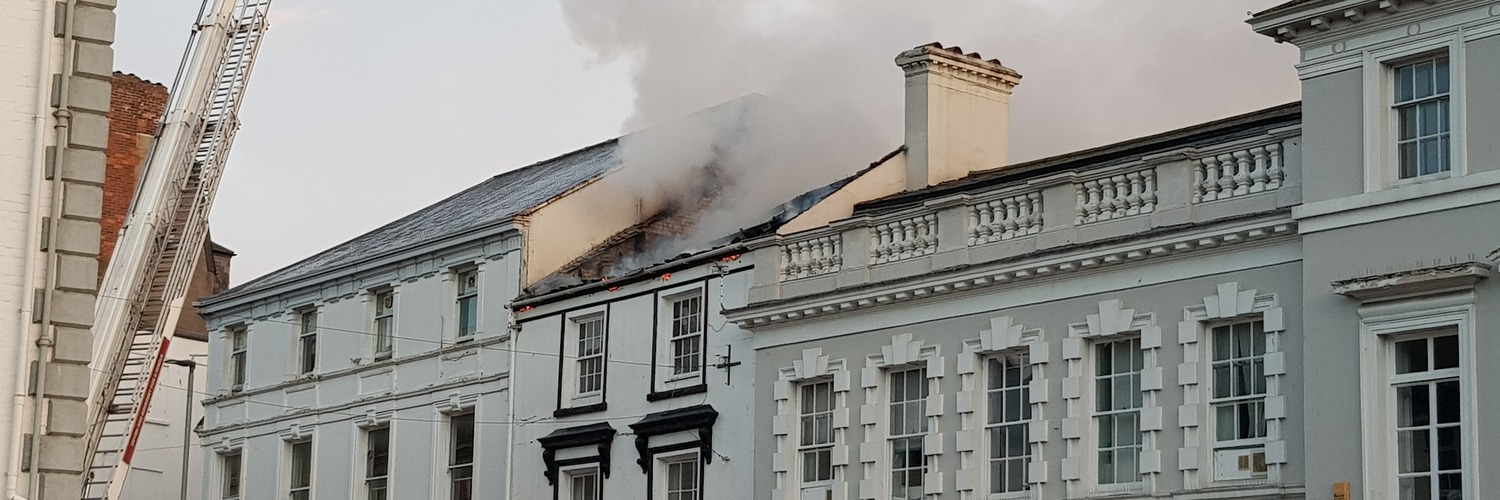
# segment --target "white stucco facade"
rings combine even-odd
[[[696,482],[705,498],[751,498],[753,487],[754,433],[754,363],[747,333],[723,319],[722,310],[743,306],[755,271],[731,248],[709,253],[623,280],[589,285],[519,301],[517,350],[538,354],[519,357],[515,368],[528,390],[516,396],[516,418],[527,423],[517,426],[514,459],[515,498],[572,498],[572,488],[593,487],[597,496],[576,498],[666,498],[667,464],[690,462],[697,470]],[[601,325],[604,331],[603,382],[597,394],[579,390],[581,365],[579,338],[581,325]],[[699,335],[697,359],[685,367],[672,339],[677,334]],[[698,309],[679,309],[673,305],[701,301]],[[583,482],[580,477],[597,474],[597,484]]]
[[[200,434],[205,451],[203,484],[209,497],[222,498],[231,474],[240,473],[240,498],[285,498],[292,487],[291,445],[311,442],[312,495],[324,498],[371,498],[367,460],[371,432],[389,432],[387,498],[448,498],[461,472],[449,471],[454,417],[472,416],[474,428],[470,467],[472,492],[505,492],[509,450],[509,314],[504,306],[517,292],[520,269],[515,232],[503,230],[484,236],[438,243],[335,278],[293,284],[205,308],[210,320],[208,387],[205,422]],[[457,275],[477,278],[477,329],[460,337]],[[303,373],[302,320],[315,316],[316,367]],[[235,384],[232,331],[245,336],[243,383]],[[375,297],[391,297],[389,326],[377,326]],[[389,354],[377,352],[377,331],[389,331]],[[226,457],[238,457],[239,469],[226,471]]]

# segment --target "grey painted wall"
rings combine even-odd
[[[1466,59],[1465,98],[1467,102],[1467,116],[1466,129],[1469,170],[1474,172],[1500,169],[1500,118],[1500,92],[1496,92],[1493,87],[1500,79],[1500,35],[1466,42]]]
[[[1357,492],[1362,488],[1360,381],[1359,301],[1333,294],[1330,282],[1351,277],[1430,266],[1435,258],[1446,264],[1451,259],[1466,260],[1473,256],[1480,259],[1500,245],[1500,228],[1495,227],[1500,208],[1500,202],[1442,211],[1305,235],[1303,244],[1305,254],[1306,318],[1304,344],[1306,380],[1317,382],[1306,386],[1306,399],[1317,403],[1306,407],[1308,464],[1308,498],[1331,498],[1332,483],[1349,480]],[[1476,286],[1476,309],[1473,358],[1483,363],[1500,357],[1500,333],[1495,326],[1500,319],[1500,285],[1492,277]],[[1480,491],[1500,491],[1500,448],[1490,446],[1480,449],[1480,467],[1474,470]],[[1488,384],[1476,387],[1476,411],[1484,425],[1500,413],[1500,385]],[[1493,373],[1493,368],[1484,364],[1477,367],[1479,374]],[[1480,429],[1478,436],[1494,436],[1494,429]]]
[[[1048,460],[1048,481],[1041,491],[1045,498],[1064,498],[1064,483],[1059,476],[1060,459],[1065,456],[1064,442],[1059,431],[1063,415],[1062,380],[1068,375],[1061,344],[1070,324],[1084,322],[1089,314],[1099,314],[1099,301],[1122,298],[1123,306],[1154,314],[1157,324],[1163,327],[1163,342],[1158,363],[1167,369],[1160,401],[1166,420],[1159,445],[1164,461],[1162,479],[1157,492],[1171,492],[1183,488],[1176,457],[1183,440],[1177,418],[1177,408],[1184,400],[1176,376],[1176,365],[1182,361],[1183,349],[1176,341],[1176,324],[1184,318],[1184,307],[1202,303],[1205,296],[1215,295],[1216,285],[1237,280],[1243,290],[1256,289],[1260,294],[1274,293],[1285,310],[1287,329],[1282,341],[1289,366],[1301,367],[1300,263],[1293,262],[1257,269],[1219,274],[1206,273],[1199,278],[1108,293],[1092,294],[1038,304],[999,308],[979,314],[967,314],[902,327],[849,332],[847,328],[858,321],[828,320],[798,327],[834,337],[816,341],[768,347],[757,351],[756,401],[772,401],[777,369],[793,365],[805,348],[819,347],[830,360],[846,359],[857,380],[845,406],[851,413],[846,443],[851,447],[851,463],[838,479],[855,491],[861,478],[857,445],[865,439],[859,413],[865,394],[858,387],[858,369],[865,367],[865,357],[877,353],[897,334],[908,333],[930,344],[938,344],[948,367],[940,388],[946,404],[937,426],[942,431],[945,451],[929,470],[946,472],[944,492],[954,492],[954,472],[960,468],[959,454],[955,450],[956,429],[960,427],[955,403],[960,386],[954,368],[963,352],[963,340],[978,337],[980,331],[990,328],[990,318],[1007,315],[1027,329],[1039,328],[1050,347],[1050,360],[1044,371],[1050,386],[1045,412],[1051,429],[1043,454]],[[776,487],[771,462],[776,440],[766,430],[771,428],[775,405],[757,405],[757,498],[765,498]],[[1289,464],[1282,483],[1294,485],[1302,483],[1301,417],[1288,418],[1282,432],[1288,443]],[[1283,389],[1292,413],[1300,413],[1303,390],[1299,370],[1291,369]],[[944,309],[943,301],[906,305],[905,309]],[[1138,267],[1109,271],[1124,274],[1152,272],[1147,268]],[[1192,266],[1191,261],[1163,265]],[[1031,285],[1038,287],[1060,286],[1055,283]],[[893,313],[902,315],[901,308],[891,307]]]
[[[1364,191],[1363,158],[1363,86],[1361,69],[1357,68],[1303,80],[1302,152],[1303,202],[1310,203],[1359,194]]]

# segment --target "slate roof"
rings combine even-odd
[[[303,260],[206,299],[202,303],[216,303],[368,261],[379,256],[397,253],[428,242],[502,224],[521,214],[617,168],[620,164],[616,138],[563,155],[500,174],[416,212]]]

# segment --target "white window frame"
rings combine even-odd
[[[320,310],[314,307],[307,307],[296,310],[298,323],[298,339],[296,345],[296,355],[294,359],[296,364],[295,374],[299,376],[306,376],[314,374],[317,369],[317,345],[319,328]]]
[[[1371,500],[1398,499],[1395,397],[1394,382],[1394,342],[1444,329],[1455,329],[1459,338],[1460,365],[1457,370],[1462,398],[1460,406],[1462,456],[1464,467],[1463,488],[1468,496],[1478,491],[1474,465],[1479,463],[1475,414],[1477,353],[1473,349],[1475,330],[1475,296],[1472,291],[1371,303],[1360,306],[1361,403],[1364,498]]]
[[[219,498],[225,500],[238,500],[244,496],[244,473],[243,452],[240,448],[235,450],[218,453],[219,475],[218,474]],[[235,484],[234,491],[229,490],[231,484]]]
[[[1397,149],[1396,160],[1398,167],[1397,176],[1402,182],[1425,177],[1446,174],[1452,167],[1451,148],[1445,152],[1449,154],[1446,164],[1440,160],[1444,157],[1439,156],[1441,170],[1425,174],[1421,173],[1422,159],[1420,145],[1423,139],[1432,138],[1440,141],[1447,138],[1451,147],[1452,124],[1451,115],[1451,94],[1455,84],[1451,80],[1452,73],[1451,60],[1446,52],[1428,54],[1389,63],[1394,88],[1398,94],[1402,83],[1396,78],[1402,68],[1431,63],[1436,70],[1436,62],[1443,61],[1447,63],[1442,72],[1433,71],[1432,75],[1434,79],[1443,72],[1447,73],[1444,77],[1450,78],[1447,90],[1439,93],[1434,80],[1433,95],[1402,100],[1398,95],[1393,95],[1390,112],[1395,115],[1397,133],[1395,137]],[[1423,136],[1419,133],[1421,120],[1419,112],[1416,120],[1417,130],[1412,131],[1413,139],[1402,139],[1400,135],[1401,126],[1400,113],[1406,109],[1419,110],[1421,106],[1428,103],[1441,103],[1449,106],[1448,116],[1439,118],[1439,126],[1448,126],[1445,132]],[[1417,149],[1413,168],[1418,168],[1418,174],[1405,177],[1400,148],[1406,144],[1411,144]]]
[[[360,493],[358,497],[364,500],[376,500],[371,493],[375,487],[373,483],[378,481],[383,483],[380,489],[383,493],[383,500],[391,500],[391,481],[393,476],[390,472],[393,438],[392,425],[384,425],[365,428],[361,437],[363,442],[361,447],[364,451],[364,458],[361,462]],[[384,432],[386,440],[385,466],[386,474],[382,476],[374,476],[372,468],[374,457],[374,434]]]
[[[1068,375],[1063,381],[1062,393],[1067,411],[1061,428],[1067,454],[1061,469],[1069,497],[1079,497],[1121,493],[1157,493],[1151,490],[1159,483],[1150,476],[1164,472],[1159,439],[1164,427],[1165,416],[1159,400],[1165,383],[1158,356],[1162,343],[1162,334],[1154,313],[1138,313],[1134,308],[1125,308],[1121,299],[1110,299],[1099,302],[1097,314],[1088,314],[1086,322],[1069,325],[1069,335],[1061,342]],[[1096,344],[1139,337],[1142,363],[1139,373],[1142,404],[1137,410],[1137,425],[1141,435],[1141,443],[1137,460],[1138,482],[1099,484],[1095,388],[1096,380]]]
[[[602,500],[603,486],[604,477],[600,470],[600,466],[595,462],[581,465],[559,468],[560,479],[558,483],[558,500],[574,500],[576,493],[574,486],[575,479],[585,477],[592,477],[594,481],[594,500]]]
[[[902,333],[893,337],[890,344],[881,346],[880,353],[867,356],[866,365],[861,372],[861,385],[864,389],[865,404],[861,409],[861,423],[864,427],[864,447],[879,452],[860,455],[867,480],[860,483],[860,498],[888,499],[892,497],[892,451],[890,443],[889,372],[919,368],[926,369],[926,386],[929,396],[926,405],[927,430],[923,446],[924,462],[927,466],[923,481],[925,495],[941,494],[947,472],[932,466],[944,452],[941,422],[944,409],[944,396],[942,392],[942,379],[946,374],[946,364],[939,346],[914,339],[912,333]]]
[[[288,456],[287,493],[287,498],[296,500],[298,492],[306,495],[301,498],[312,499],[315,477],[315,447],[310,439],[287,442]],[[305,445],[308,453],[304,464],[307,472],[307,484],[299,487],[296,483],[299,461],[297,455],[297,448]]]
[[[248,381],[248,333],[249,329],[247,325],[235,325],[226,330],[226,345],[228,353],[227,374],[229,381],[228,385],[232,393],[238,393],[243,391]]]
[[[708,339],[707,326],[711,305],[703,283],[697,283],[658,293],[656,344],[656,391],[665,391],[699,385],[706,381],[705,372],[707,364]],[[698,351],[697,370],[680,373],[676,373],[673,331],[675,303],[696,297],[700,302],[699,315],[696,334],[683,337],[677,340],[697,339],[699,349]]]
[[[1433,181],[1467,174],[1465,137],[1465,65],[1464,44],[1456,27],[1433,34],[1423,34],[1426,39],[1414,40],[1408,38],[1396,39],[1383,46],[1365,50],[1363,55],[1364,146],[1365,192],[1373,192],[1408,184]],[[1407,62],[1444,53],[1449,58],[1450,162],[1448,171],[1405,179],[1400,178],[1397,140],[1399,133],[1396,109],[1394,68]]]
[[[833,449],[836,442],[834,421],[837,408],[837,393],[834,389],[834,382],[830,377],[803,381],[798,385],[796,401],[798,423],[795,446],[797,455],[796,480],[802,489],[830,486],[835,478],[835,468],[833,464]],[[826,454],[828,478],[808,479],[808,458],[809,454]],[[826,387],[826,409],[817,409],[818,387]],[[828,438],[824,441],[818,440],[816,428],[821,425],[826,425]],[[812,442],[805,443],[810,433]],[[815,459],[814,468],[818,463],[821,459]],[[810,398],[812,409],[808,409]]]
[[[958,360],[959,387],[966,388],[957,392],[960,429],[956,445],[963,468],[957,473],[956,490],[982,500],[1006,500],[1031,497],[1047,482],[1051,469],[1044,445],[1049,439],[1052,428],[1046,415],[1050,394],[1046,366],[1051,356],[1051,344],[1045,341],[1042,330],[1028,328],[1008,316],[1000,316],[989,319],[989,328],[978,332],[978,337],[963,340],[963,351]],[[1024,368],[1031,378],[1027,388],[1030,397],[1026,402],[1031,415],[1027,428],[1028,461],[1026,473],[1028,490],[1008,493],[990,493],[992,479],[988,464],[991,450],[986,429],[988,418],[988,394],[987,390],[988,360],[995,357],[1022,354],[1026,354],[1028,363]]]
[[[448,459],[445,467],[448,495],[450,499],[458,500],[459,481],[466,481],[466,487],[469,493],[468,498],[474,498],[474,485],[477,479],[475,475],[479,441],[478,430],[478,424],[475,412],[466,412],[448,415]],[[468,419],[470,428],[469,437],[469,456],[467,462],[459,462],[458,454],[459,446],[459,421]],[[466,477],[459,476],[466,473]]]
[[[370,291],[372,305],[371,310],[371,351],[373,359],[378,360],[388,359],[394,356],[394,347],[397,334],[397,316],[396,311],[399,306],[396,288],[381,288]],[[383,333],[381,326],[383,320],[387,326]]]
[[[1036,365],[1031,361],[1029,349],[1020,347],[983,356],[978,388],[985,403],[983,413],[978,422],[982,453],[979,457],[983,464],[984,474],[983,489],[979,491],[983,498],[993,500],[1028,497],[1036,481],[1030,477],[1032,464],[1035,457],[1030,430],[1036,419],[1035,410],[1030,393],[1031,385],[1035,380]],[[995,449],[992,435],[997,429],[1021,426],[1025,453],[1023,457],[1005,457],[1004,460],[1023,459],[1023,485],[1022,489],[1003,492],[992,492],[997,483],[993,467]],[[1017,392],[1021,396],[1017,402],[1022,408],[1023,417],[1016,420],[1005,420],[1002,414],[1000,422],[992,422],[990,399],[998,396],[1003,399],[1006,392]],[[1019,385],[996,388],[991,385],[993,363],[999,363],[1003,366],[1009,361],[1017,361],[1024,381]]]
[[[704,500],[704,469],[700,451],[696,448],[678,452],[658,454],[654,458],[655,464],[652,499],[673,500],[668,496],[674,492],[671,482],[670,472],[673,465],[678,464],[691,463],[696,476],[696,500]]]
[[[1287,373],[1286,353],[1280,348],[1285,330],[1285,316],[1275,293],[1263,294],[1254,289],[1242,290],[1239,281],[1216,284],[1216,294],[1203,297],[1203,302],[1183,308],[1183,321],[1178,325],[1177,340],[1182,346],[1183,360],[1177,368],[1178,382],[1183,392],[1183,404],[1178,410],[1178,422],[1186,443],[1197,443],[1179,450],[1178,458],[1185,489],[1230,486],[1250,486],[1280,483],[1281,469],[1287,462],[1286,444],[1280,431],[1289,411],[1280,386]],[[1215,416],[1211,404],[1214,386],[1213,376],[1212,329],[1217,325],[1260,320],[1265,337],[1264,373],[1266,380],[1263,415],[1266,421],[1266,436],[1256,441],[1245,440],[1243,447],[1232,448],[1218,444]],[[1252,472],[1256,453],[1263,453],[1266,469],[1265,474],[1257,475]],[[1251,461],[1251,473],[1238,473],[1239,453]],[[1225,461],[1234,455],[1235,467],[1233,472],[1219,469],[1220,454]]]
[[[847,359],[830,359],[821,348],[803,349],[801,358],[778,370],[778,378],[773,387],[775,413],[772,428],[776,444],[772,462],[778,486],[772,493],[772,497],[779,500],[802,500],[806,494],[843,498],[847,496],[850,449],[847,443],[851,412],[848,406],[848,399],[851,383]],[[832,382],[832,432],[831,455],[832,480],[814,483],[803,483],[800,448],[801,384],[823,382]]]
[[[604,402],[609,372],[609,321],[607,307],[599,306],[572,312],[566,315],[564,321],[565,332],[562,349],[563,355],[560,361],[563,387],[563,396],[560,407],[567,408],[586,406]],[[583,356],[581,340],[585,325],[599,321],[602,346],[600,352],[593,356]],[[599,358],[600,370],[600,381],[597,390],[584,392],[582,385],[582,369],[585,358]]]
[[[1205,343],[1206,363],[1206,390],[1204,395],[1208,412],[1205,423],[1208,430],[1205,435],[1214,451],[1262,446],[1268,441],[1269,429],[1266,428],[1265,407],[1269,392],[1265,370],[1266,354],[1270,353],[1270,339],[1265,330],[1263,319],[1256,317],[1242,317],[1234,319],[1219,321],[1206,325]],[[1220,424],[1217,417],[1219,407],[1246,403],[1259,404],[1260,412],[1261,436],[1219,440]],[[1219,364],[1228,364],[1231,370],[1230,377],[1234,376],[1232,369],[1236,362],[1259,363],[1261,367],[1259,381],[1262,387],[1262,392],[1244,395],[1220,397],[1216,396],[1219,383],[1216,372]],[[1251,334],[1252,346],[1256,336],[1260,336],[1262,351],[1258,354],[1251,352],[1248,357],[1237,357],[1232,351],[1230,357],[1223,360],[1216,359],[1219,343],[1217,335],[1219,328],[1230,328],[1231,350],[1233,346],[1234,328],[1239,325],[1257,325],[1261,326],[1258,334],[1252,327]],[[1263,471],[1258,477],[1265,476]]]
[[[883,376],[885,380],[885,398],[883,402],[887,416],[895,413],[897,405],[901,405],[903,415],[907,414],[915,407],[918,411],[917,421],[921,423],[921,430],[917,432],[896,433],[894,420],[888,420],[884,438],[886,442],[885,455],[891,459],[885,471],[887,477],[891,478],[889,498],[896,498],[894,478],[898,471],[906,471],[919,470],[922,477],[924,493],[918,496],[924,498],[927,487],[926,474],[932,470],[926,449],[927,437],[933,433],[933,426],[930,418],[927,414],[928,399],[932,394],[925,366],[903,366],[887,368]],[[898,468],[895,463],[897,441],[909,441],[916,440],[921,442],[920,465]],[[898,375],[919,375],[919,387],[923,393],[919,398],[906,398],[899,401],[895,400],[895,380]]]
[[[459,268],[453,271],[454,293],[454,312],[455,324],[454,337],[455,341],[466,341],[475,337],[480,333],[480,310],[482,302],[480,298],[480,268],[472,266]],[[465,317],[465,303],[469,304],[468,308],[470,317]],[[470,329],[466,332],[466,320],[472,321]]]
[[[1145,365],[1145,353],[1138,335],[1128,334],[1097,339],[1088,343],[1088,383],[1084,389],[1089,406],[1089,431],[1091,439],[1090,454],[1092,467],[1086,471],[1099,492],[1133,491],[1141,488],[1146,478],[1140,467],[1140,455],[1145,449],[1145,433],[1142,423],[1145,395],[1140,382],[1144,375]],[[1135,425],[1135,444],[1123,446],[1117,444],[1110,449],[1115,453],[1127,449],[1135,450],[1135,463],[1136,475],[1134,480],[1103,483],[1099,475],[1098,455],[1104,451],[1100,445],[1099,424],[1100,418],[1111,417],[1133,413]],[[1098,409],[1099,395],[1096,387],[1103,377],[1109,377],[1111,389],[1118,378],[1131,377],[1136,379],[1134,385],[1136,389],[1130,396],[1140,396],[1141,402],[1131,408],[1103,410]],[[1108,374],[1099,374],[1097,370],[1100,364],[1097,348],[1110,343],[1112,353],[1121,344],[1134,346],[1140,358],[1140,366],[1129,372],[1112,372]],[[1118,441],[1119,437],[1117,432],[1113,440]],[[1117,461],[1116,474],[1119,469]]]

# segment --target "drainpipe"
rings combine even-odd
[[[516,388],[515,381],[518,342],[521,329],[517,320],[516,314],[508,302],[505,306],[508,323],[506,327],[509,331],[510,364],[506,381],[507,385],[507,403],[508,409],[506,418],[511,422],[507,426],[506,466],[505,498],[513,498],[514,488],[515,452],[517,446],[515,442],[517,419],[515,413]],[[524,265],[522,272],[524,277]]]
[[[47,90],[50,86],[51,47],[53,43],[54,9],[44,7],[39,32],[41,53],[38,57],[37,70],[37,100],[35,104],[32,160],[31,185],[27,211],[27,231],[24,249],[38,248],[37,224],[31,223],[41,210],[39,194],[42,190],[46,163],[46,139],[47,114],[50,104]],[[0,406],[0,414],[11,422],[8,433],[0,436],[0,449],[11,455],[10,466],[4,472],[5,498],[12,500],[26,500],[19,494],[22,430],[22,419],[29,397],[25,385],[29,363],[17,362],[13,373],[4,387],[16,387],[12,406]],[[34,306],[30,289],[34,280],[37,263],[34,251],[27,251],[22,272],[21,308],[18,312],[18,326],[12,351],[19,361],[26,359],[21,354],[29,350],[26,344],[31,338],[31,319]],[[56,173],[60,176],[60,167]]]
[[[40,491],[40,446],[46,388],[46,364],[55,341],[54,330],[51,326],[54,307],[53,298],[58,279],[57,258],[57,241],[63,202],[63,177],[59,167],[51,180],[50,215],[48,221],[45,282],[42,297],[41,331],[37,342],[35,394],[33,398],[31,427],[32,443],[30,453],[28,477],[29,498],[38,499]],[[54,126],[57,157],[61,158],[69,142],[69,129],[71,122],[71,113],[69,109],[69,85],[73,69],[72,58],[73,46],[74,15],[77,0],[67,0],[63,13],[62,61],[58,89],[58,105],[54,115],[56,119]]]

